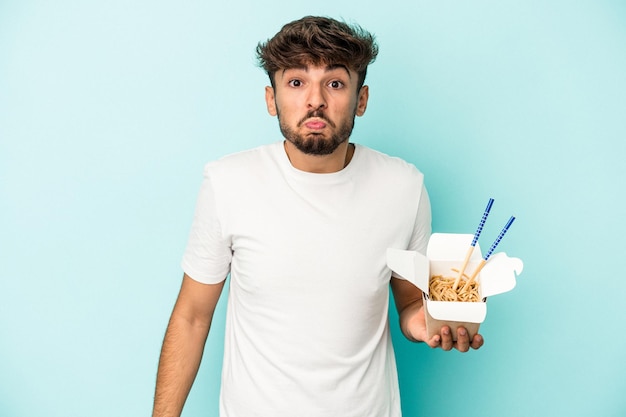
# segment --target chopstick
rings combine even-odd
[[[467,287],[468,287],[485,265],[493,252],[504,236],[515,219],[515,217],[511,216],[507,223],[503,228],[498,236],[491,246],[489,250],[483,258],[480,263],[476,269],[467,281],[461,290],[462,291]]]
[[[477,243],[479,237],[483,229],[485,222],[493,204],[494,200],[493,198],[490,198],[481,219],[465,258],[464,262],[458,276],[453,285],[453,291],[456,291],[464,273],[470,258]]]

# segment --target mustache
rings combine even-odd
[[[314,110],[307,112],[306,116],[301,119],[298,123],[298,127],[305,123],[308,119],[314,118],[318,118],[324,121],[330,125],[331,127],[335,127],[335,124],[329,119],[325,116],[322,110],[316,109],[318,110]]]

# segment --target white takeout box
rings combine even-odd
[[[510,291],[516,286],[516,276],[522,272],[523,262],[518,258],[510,258],[503,252],[492,255],[476,278],[479,285],[480,302],[460,302],[430,301],[429,296],[429,278],[436,275],[451,276],[459,276],[450,268],[460,269],[464,261],[473,238],[472,234],[455,234],[433,233],[429,241],[426,256],[414,251],[409,251],[391,248],[387,250],[387,264],[399,277],[412,283],[423,291],[423,300],[425,308],[428,337],[438,334],[444,325],[450,326],[454,341],[456,338],[456,329],[461,326],[467,328],[470,338],[477,333],[480,325],[485,319],[487,310],[486,303],[487,297]],[[465,271],[466,275],[471,275],[482,259],[479,245],[477,243]]]

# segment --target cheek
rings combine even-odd
[[[337,108],[341,108],[341,115],[344,117],[348,118],[352,118],[356,113],[358,106],[358,100],[355,98],[350,98],[345,101],[342,106],[341,106]]]
[[[277,97],[275,101],[276,105],[277,114],[282,116],[282,120],[287,121],[292,121],[301,118],[303,115],[303,111],[301,106],[297,103],[293,97]]]
[[[285,104],[285,99],[281,96],[277,95],[275,98],[275,104],[278,111],[283,114],[287,112],[288,114],[289,110],[289,106]]]

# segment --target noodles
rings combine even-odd
[[[479,285],[474,279],[466,286],[468,278],[464,273],[460,284],[456,290],[452,290],[456,277],[445,277],[441,275],[438,275],[431,277],[429,287],[429,298],[433,301],[447,301],[470,302],[476,302],[480,301],[478,290]],[[458,270],[452,270],[458,273]]]

